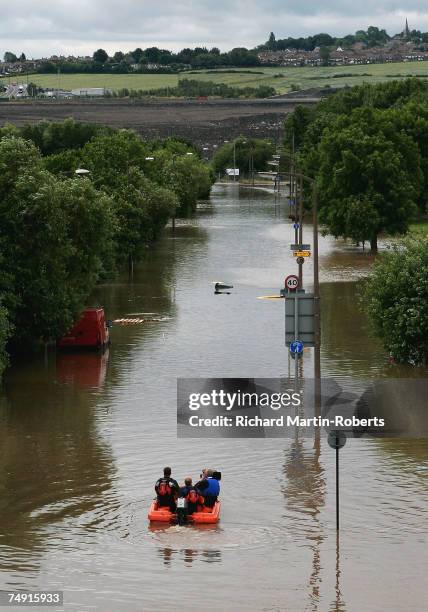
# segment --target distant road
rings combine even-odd
[[[30,123],[36,123],[42,120],[59,121],[71,116],[78,121],[98,123],[118,128],[123,127],[131,128],[147,138],[160,138],[174,135],[188,137],[200,144],[218,144],[242,134],[249,137],[270,137],[276,139],[280,137],[285,116],[293,110],[297,104],[315,104],[319,98],[287,98],[279,97],[268,99],[230,100],[226,99],[203,101],[190,100],[144,101],[117,100],[15,101],[0,103],[0,125],[8,122],[20,126]]]

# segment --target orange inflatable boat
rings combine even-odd
[[[202,511],[195,512],[187,517],[188,523],[199,524],[213,524],[219,522],[220,510],[221,506],[220,501],[217,501],[212,509],[204,507]],[[154,499],[149,509],[148,518],[150,522],[177,522],[177,515],[170,511],[169,507],[158,507],[157,501]]]

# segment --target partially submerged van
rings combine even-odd
[[[61,339],[57,341],[58,348],[92,348],[98,350],[104,350],[109,343],[109,330],[106,323],[104,309],[102,308],[87,308],[82,314],[78,321],[72,327]]]

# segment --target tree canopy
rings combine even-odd
[[[304,173],[316,179],[319,191],[320,217],[326,231],[337,237],[350,238],[358,242],[369,241],[373,250],[377,250],[377,238],[381,233],[404,234],[413,218],[426,209],[428,190],[428,115],[426,102],[428,98],[428,84],[415,78],[375,85],[364,85],[343,90],[322,101],[313,109],[299,107],[285,121],[285,146],[291,152],[293,141],[297,154],[297,162]]]
[[[406,239],[403,243],[395,245],[390,252],[383,253],[375,264],[373,272],[366,284],[364,298],[364,303],[376,333],[397,362],[419,364],[426,364],[428,357],[427,331],[428,327],[428,236],[420,236]]]

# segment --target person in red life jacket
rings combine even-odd
[[[155,490],[157,494],[157,498],[158,506],[168,506],[172,512],[176,512],[176,501],[175,501],[179,491],[179,486],[176,480],[171,477],[171,467],[165,467],[163,471],[164,472],[164,476],[158,479],[155,485]]]
[[[217,500],[220,493],[220,486],[219,482],[221,478],[221,473],[217,471],[210,469],[204,469],[201,475],[201,479],[195,486],[196,490],[204,497],[204,503],[207,508],[212,508]]]
[[[185,498],[187,502],[187,514],[190,515],[198,510],[198,505],[202,505],[203,500],[193,484],[192,483],[192,478],[188,476],[185,480],[185,486],[181,487],[179,492],[179,496]]]

